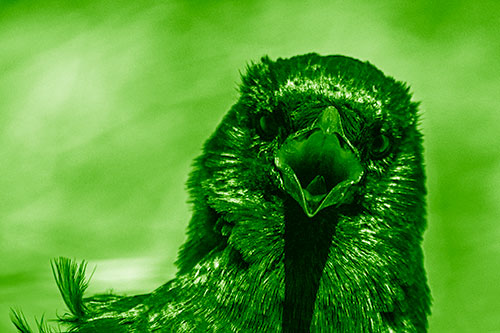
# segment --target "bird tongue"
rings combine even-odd
[[[328,194],[328,190],[326,187],[325,177],[318,175],[313,179],[305,189],[303,189],[304,197],[311,207],[312,206],[317,207],[326,196]]]
[[[306,188],[302,190],[304,197],[305,201],[308,203],[310,208],[314,211],[321,203],[323,199],[327,196],[328,192],[325,180],[323,176],[319,175],[312,180]]]
[[[319,195],[326,196],[327,192],[327,188],[325,180],[323,176],[321,175],[317,175],[309,184],[305,189],[310,195]]]

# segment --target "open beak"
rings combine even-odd
[[[345,136],[339,113],[335,107],[327,107],[313,125],[307,129],[293,134],[288,137],[275,155],[275,164],[281,173],[284,190],[299,203],[308,217],[313,217],[322,209],[330,206],[339,205],[347,200],[350,187],[360,181],[364,172],[356,150]]]

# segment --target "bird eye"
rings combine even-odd
[[[381,135],[376,136],[371,145],[370,154],[375,158],[382,158],[386,156],[389,152],[391,147],[391,143],[389,138],[383,134],[379,134]]]
[[[261,115],[259,122],[260,131],[263,136],[267,138],[270,138],[278,134],[279,126],[277,122],[274,117],[270,114],[266,114],[262,116]]]

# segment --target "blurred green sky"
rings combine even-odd
[[[0,332],[14,331],[8,320],[9,306],[21,307],[29,318],[45,314],[48,319],[66,311],[50,273],[49,259],[58,256],[90,260],[90,267],[98,266],[88,293],[114,288],[118,292],[148,292],[172,277],[176,270],[173,264],[190,215],[184,184],[193,159],[224,114],[237,99],[236,84],[247,63],[266,54],[275,59],[313,51],[322,54],[344,54],[372,62],[384,72],[410,84],[416,100],[421,102],[428,180],[429,225],[424,242],[428,275],[434,300],[429,332],[484,332],[500,329],[500,106],[500,2],[496,1],[303,1],[82,1],[32,1],[0,0]]]

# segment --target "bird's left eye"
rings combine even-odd
[[[390,139],[386,136],[382,134],[377,135],[372,142],[370,149],[370,154],[375,158],[382,158],[386,156],[389,152],[391,147],[391,143]]]
[[[277,135],[279,131],[279,126],[275,118],[270,114],[265,114],[260,117],[259,122],[259,128],[262,135],[267,138],[271,138]]]

